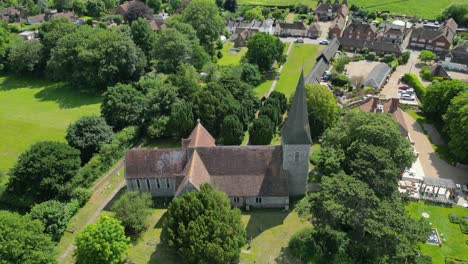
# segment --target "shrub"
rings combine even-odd
[[[460,228],[462,232],[462,233],[467,234],[468,234],[468,219],[464,218],[462,219],[460,219]]]
[[[288,246],[291,253],[296,257],[304,261],[306,261],[314,257],[315,251],[313,236],[314,231],[313,227],[306,227],[293,235],[289,241]]]
[[[429,71],[428,67],[423,67],[420,72],[420,76],[423,77],[421,78],[427,81],[432,81],[432,76],[430,70]]]
[[[396,70],[396,66],[397,68],[399,64],[398,60],[394,59],[396,60],[391,61],[388,65],[392,68],[393,71]]]
[[[366,56],[366,58],[365,56],[366,60],[376,61],[378,58],[375,52],[369,52]]]
[[[460,223],[460,217],[452,213],[448,216],[449,218],[451,223],[455,223],[456,224]]]
[[[92,194],[92,190],[81,187],[78,187],[74,189],[73,189],[71,193],[71,198],[76,201],[80,207],[83,206],[88,201]]]
[[[411,52],[410,51],[406,51],[404,52],[403,52],[401,56],[399,58],[399,63],[402,64],[406,64],[408,61],[411,54]]]
[[[364,55],[360,54],[356,54],[358,55],[354,55],[352,58],[352,61],[358,61],[363,60],[365,59]]]
[[[413,87],[420,101],[423,101],[426,93],[426,89],[419,80],[417,76],[413,74],[405,74],[402,79],[403,82]]]
[[[390,63],[396,59],[395,55],[393,54],[385,54],[382,59],[382,62],[389,63]]]
[[[348,76],[347,76],[343,74],[337,74],[331,78],[331,83],[334,85],[341,86],[345,86],[345,85],[350,83],[351,81]]]

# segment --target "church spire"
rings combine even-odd
[[[282,128],[282,140],[283,144],[287,144],[302,145],[312,144],[310,129],[308,120],[308,116],[306,98],[304,82],[303,70],[297,85],[296,90],[291,108],[288,113],[287,118]]]

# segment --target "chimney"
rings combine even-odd
[[[392,98],[391,101],[390,111],[392,111],[392,112],[396,110],[398,108],[399,102],[399,98]]]
[[[377,96],[375,96],[371,99],[373,100],[372,103],[371,111],[376,109],[379,101],[379,97]]]

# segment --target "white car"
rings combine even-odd
[[[323,41],[322,39],[319,43],[319,44],[324,45],[328,45],[329,43],[329,41],[325,39]]]
[[[410,101],[415,101],[415,98],[413,94],[413,96],[409,94],[405,93],[401,93],[403,94],[400,94],[400,99]]]

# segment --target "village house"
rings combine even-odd
[[[48,21],[53,18],[65,18],[69,20],[74,23],[80,22],[79,21],[79,19],[77,15],[72,11],[57,12],[56,10],[52,10],[42,14],[41,14],[34,16],[27,17],[28,24],[33,25],[42,23]]]
[[[296,90],[291,108],[282,129],[282,144],[275,146],[216,146],[215,140],[199,121],[189,137],[182,140],[182,147],[174,149],[146,149],[140,148],[127,150],[125,156],[125,180],[129,191],[141,191],[151,193],[153,197],[176,197],[190,191],[198,190],[201,184],[209,183],[229,196],[233,206],[244,207],[248,210],[253,207],[264,208],[282,208],[289,209],[289,197],[306,194],[309,166],[309,158],[311,141],[306,102],[303,73],[301,75]]]
[[[334,38],[341,37],[344,29],[345,29],[346,25],[346,18],[342,16],[337,16],[339,17],[336,17],[329,29],[329,36],[330,38]]]
[[[334,38],[329,44],[316,59],[316,62],[309,73],[307,75],[305,79],[305,84],[318,84],[322,81],[322,77],[326,71],[330,68],[332,61],[338,51],[340,44],[337,38]]]
[[[0,10],[0,20],[5,22],[8,23],[13,23],[11,22],[19,23],[24,22],[27,16],[27,12],[25,9],[21,8],[12,7],[8,7]]]
[[[117,6],[111,13],[113,15],[122,15],[122,16],[126,14],[128,10],[129,6],[133,1],[128,1],[122,4]]]
[[[351,23],[347,26],[343,32],[342,36],[343,38],[356,39],[361,39],[369,41],[374,40],[377,34],[377,29],[374,25],[366,23],[356,22],[355,23]]]
[[[343,0],[342,4],[339,3],[339,0],[335,0],[333,4],[332,5],[331,0],[327,0],[324,4],[323,0],[319,0],[317,4],[316,8],[314,12],[319,21],[329,21],[334,20],[337,16],[342,15],[340,16],[346,17],[349,11],[348,6],[347,0]]]
[[[400,132],[403,137],[408,138],[408,129],[404,120],[402,111],[399,107],[399,98],[383,99],[379,99],[378,95],[373,97],[368,97],[359,107],[360,111],[366,112],[377,113],[386,113],[391,114],[392,118],[398,123],[400,128]]]
[[[24,31],[19,34],[23,39],[23,40],[27,41],[36,39],[37,38],[38,38],[39,33],[36,31]]]
[[[448,51],[442,51],[440,57],[441,62],[443,67],[448,70],[458,71],[463,72],[468,72],[468,41],[464,41],[452,49]]]
[[[382,42],[386,42],[399,44],[403,44],[403,43],[409,34],[407,34],[411,31],[405,26],[398,25],[392,24],[384,24],[381,29],[377,32],[377,40]]]
[[[431,65],[430,70],[429,68],[432,77],[440,77],[446,79],[451,79],[451,77],[448,73],[443,67],[441,64],[436,64],[432,66]]]
[[[258,31],[257,29],[246,29],[238,28],[235,33],[231,35],[230,40],[234,43],[234,47],[243,47],[247,46],[248,39],[255,34],[259,32]]]
[[[421,27],[413,29],[410,40],[409,45],[410,47],[436,51],[448,50],[452,44],[455,36],[458,25],[452,18],[450,18],[436,29],[432,28]]]
[[[318,38],[320,35],[320,25],[317,23],[313,23],[313,24],[309,26],[308,32],[307,36],[311,38]]]
[[[307,36],[308,28],[302,21],[296,21],[292,23],[277,22],[275,26],[274,33],[279,36],[284,37],[290,36],[297,37],[305,37]]]
[[[164,21],[153,19],[151,20],[148,21],[148,22],[150,26],[153,31],[154,32],[158,31],[167,27]]]
[[[227,21],[226,28],[226,29],[231,35],[233,34],[237,34],[247,29],[251,31],[261,32],[269,34],[273,34],[273,20],[269,19],[267,19],[263,21],[251,20],[253,21],[245,21],[241,18],[239,18],[239,19]]]

